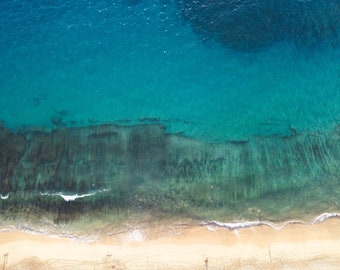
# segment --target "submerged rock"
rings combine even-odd
[[[12,187],[13,173],[18,165],[19,161],[24,153],[26,145],[26,141],[24,135],[20,134],[15,134],[10,131],[4,127],[0,127],[0,186],[1,194],[7,194],[14,188]]]
[[[253,198],[269,192],[274,192],[296,187],[302,187],[308,183],[316,181],[324,181],[338,177],[340,160],[340,136],[339,129],[322,133],[318,132],[304,133],[287,137],[261,137],[242,142],[209,143],[177,135],[166,134],[164,126],[158,125],[140,125],[125,127],[113,125],[102,125],[98,126],[56,129],[51,132],[29,130],[24,133],[14,133],[3,127],[0,131],[0,150],[1,194],[21,192],[53,193],[62,192],[66,195],[84,194],[99,190],[107,190],[102,196],[114,198],[112,202],[119,200],[143,200],[143,192],[148,192],[157,186],[167,192],[190,194],[190,200],[198,203],[207,200],[234,201],[243,198]]]

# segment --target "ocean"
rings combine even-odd
[[[39,223],[33,213],[42,213],[55,224],[74,222],[96,218],[104,223],[137,216],[142,220],[143,213],[151,213],[152,219],[192,219],[198,222],[213,220],[224,222],[258,220],[277,221],[297,219],[309,220],[327,212],[339,213],[340,197],[340,0],[303,1],[255,0],[222,1],[210,0],[76,0],[70,1],[2,0],[0,4],[0,113],[1,125],[0,174],[2,225],[13,221]],[[98,209],[104,213],[98,216]]]

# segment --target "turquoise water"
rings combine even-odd
[[[0,178],[0,209],[5,216],[11,216],[16,206],[23,210],[18,215],[45,210],[56,223],[69,220],[68,214],[88,214],[89,221],[98,209],[109,215],[111,208],[124,218],[126,213],[158,210],[160,216],[168,214],[207,220],[250,220],[259,219],[270,220],[287,220],[300,217],[313,218],[322,212],[339,212],[340,113],[340,0],[321,1],[273,0],[268,1],[162,0],[71,1],[3,0],[0,4],[0,109]],[[60,129],[64,127],[81,127],[85,129]],[[121,127],[99,126],[112,123]],[[75,196],[77,201],[62,200]],[[66,147],[60,147],[58,137]],[[10,128],[13,134],[2,127]]]
[[[246,1],[237,5],[239,12],[227,14],[234,5],[216,1],[130,1],[62,1],[48,2],[24,1],[2,1],[0,5],[0,63],[1,106],[0,117],[9,128],[17,129],[25,125],[52,127],[51,117],[58,116],[64,125],[74,126],[113,122],[134,124],[143,118],[157,119],[168,127],[168,132],[179,132],[204,140],[231,140],[244,139],[255,135],[290,134],[292,129],[300,131],[309,130],[328,129],[338,123],[340,118],[340,48],[337,44],[340,30],[339,15],[339,1],[322,1],[318,4],[298,1],[287,1],[286,6],[281,4],[271,10],[260,1],[254,1],[255,9]],[[261,15],[255,13],[273,14],[280,18],[285,11],[288,15],[280,22],[268,22],[265,26]],[[300,24],[305,23],[294,34],[278,35],[273,28],[288,27],[293,33],[294,23]],[[214,11],[218,18],[210,29],[207,21],[214,19]],[[327,12],[326,20],[320,16],[319,12]],[[226,34],[235,38],[226,40]]]

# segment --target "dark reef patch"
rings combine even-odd
[[[340,0],[334,0],[304,1],[294,0],[221,0],[177,0],[184,21],[190,23],[194,32],[200,35],[203,40],[215,40],[232,49],[239,51],[255,51],[271,45],[277,42],[286,41],[313,48],[326,44],[333,46],[340,46]]]
[[[328,132],[317,132],[301,133],[287,137],[257,137],[241,142],[209,143],[178,135],[167,134],[163,125],[140,125],[125,127],[113,125],[100,125],[99,126],[72,128],[62,127],[49,132],[32,129],[21,133],[15,133],[3,127],[0,130],[0,186],[2,195],[10,194],[9,199],[0,201],[1,206],[9,204],[11,200],[23,202],[27,199],[35,203],[40,194],[81,194],[97,192],[95,196],[82,199],[80,205],[99,205],[144,208],[161,208],[167,205],[177,205],[217,207],[243,200],[258,198],[267,194],[302,188],[313,183],[338,182],[340,173],[340,127]],[[59,196],[48,196],[42,200],[53,201],[46,204],[50,207],[55,202],[62,200]]]

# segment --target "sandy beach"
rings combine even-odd
[[[152,228],[136,227],[120,233],[107,234],[91,240],[84,238],[73,239],[32,234],[18,231],[5,231],[0,233],[1,266],[6,270],[33,269],[41,270],[50,269],[82,269],[86,270],[101,269],[224,269],[340,269],[340,218],[331,218],[318,224],[311,225],[295,224],[290,224],[279,230],[265,225],[233,230],[211,226],[179,226]]]

